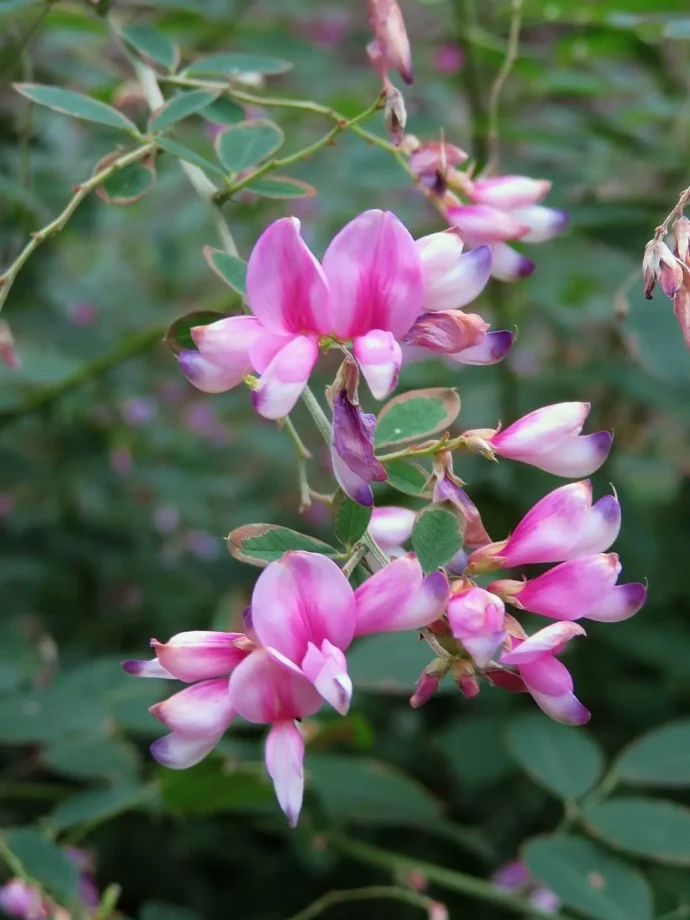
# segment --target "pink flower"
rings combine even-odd
[[[537,910],[547,914],[556,913],[561,905],[557,896],[547,888],[539,884],[531,874],[526,864],[521,860],[515,860],[501,866],[492,876],[491,881],[494,886],[504,891],[520,894],[526,897]]]
[[[551,473],[569,478],[577,478],[590,475],[602,465],[608,455],[612,441],[612,434],[602,431],[586,436],[580,434],[590,410],[590,403],[570,402],[555,404],[533,411],[503,430],[480,430],[464,432],[468,437],[477,436],[498,456],[521,461]]]
[[[321,266],[301,238],[299,221],[289,217],[274,222],[259,239],[249,259],[247,274],[248,301],[254,315],[228,317],[206,326],[193,327],[191,335],[199,351],[184,351],[178,356],[182,370],[196,387],[206,392],[221,392],[240,384],[252,369],[261,376],[254,384],[254,405],[265,418],[275,419],[286,415],[295,405],[318,358],[319,345],[349,342],[374,397],[384,399],[395,387],[402,360],[400,344],[428,304],[439,304],[442,296],[446,302],[466,303],[486,281],[488,251],[463,255],[457,243],[442,244],[453,251],[439,256],[441,243],[423,243],[419,248],[401,222],[391,213],[371,209],[347,224],[329,245]],[[458,355],[484,349],[488,335]],[[487,363],[484,352],[470,363]],[[434,348],[431,337],[426,348]],[[432,286],[427,297],[426,284]]]
[[[404,555],[404,544],[410,539],[416,515],[411,509],[393,506],[379,507],[373,509],[368,531],[382,550],[389,556]]]
[[[425,312],[453,310],[466,306],[478,296],[489,281],[491,265],[491,250],[485,245],[472,251],[463,253],[464,244],[462,238],[457,232],[451,230],[428,235],[415,241],[415,246],[421,259],[424,285],[424,297],[423,308]]]
[[[533,563],[561,562],[592,554],[605,552],[615,540],[620,529],[621,519],[620,505],[615,495],[605,496],[592,506],[592,491],[589,481],[581,481],[563,486],[549,493],[528,512],[507,540],[482,547],[473,554],[470,561],[476,570],[495,565],[504,568]]]
[[[455,171],[455,167],[468,160],[468,154],[460,148],[445,141],[429,141],[422,144],[412,136],[408,136],[403,142],[403,146],[407,145],[410,151],[409,162],[410,169],[417,177],[421,186],[429,193],[434,196],[442,199],[448,187],[449,177],[456,175],[464,182],[464,173]]]
[[[462,68],[464,64],[464,56],[462,50],[457,44],[448,43],[438,47],[435,51],[433,57],[433,67],[438,71],[443,73],[452,74],[459,72]]]
[[[519,608],[555,619],[572,621],[582,618],[599,619],[610,622],[629,618],[637,612],[644,602],[646,591],[643,585],[635,584],[617,586],[616,582],[622,567],[616,553],[599,553],[572,559],[554,567],[536,578],[521,582],[509,580],[500,580],[490,584],[489,589]]]
[[[411,49],[401,10],[396,0],[368,0],[369,21],[376,40],[367,48],[371,61],[379,76],[385,78],[389,69],[396,69],[407,84],[411,84],[413,80]]]
[[[527,689],[539,707],[550,717],[565,724],[579,725],[588,722],[591,714],[574,695],[572,678],[568,670],[555,656],[561,653],[568,641],[575,636],[586,634],[584,629],[576,623],[553,623],[524,640],[512,638],[512,648],[501,655],[500,664],[515,666]]]
[[[474,586],[461,593],[453,594],[448,604],[447,615],[452,635],[461,642],[472,658],[478,668],[485,668],[499,647],[505,642],[507,634],[504,628],[505,609],[501,598],[480,587]]]
[[[19,878],[13,878],[0,887],[0,910],[10,917],[23,918],[23,920],[48,920],[51,914],[49,905],[44,902],[40,892]]]
[[[316,554],[292,551],[264,569],[255,586],[245,633],[197,632],[179,634],[165,644],[153,643],[157,658],[152,662],[124,662],[125,670],[138,676],[180,679],[191,685],[150,710],[172,733],[153,743],[152,754],[163,765],[178,769],[195,765],[212,750],[236,714],[252,723],[271,724],[264,757],[280,804],[292,827],[297,823],[302,801],[304,743],[296,720],[315,714],[325,698],[341,714],[348,711],[352,690],[344,653],[356,635],[419,628],[437,619],[447,602],[450,586],[441,571],[424,577],[417,559],[411,554],[392,562],[355,591],[332,560]]]

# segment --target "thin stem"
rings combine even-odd
[[[312,455],[301,439],[289,415],[282,419],[281,425],[288,434],[296,449],[299,458],[303,460],[311,459]]]
[[[447,450],[452,451],[464,448],[466,445],[464,434],[457,437],[450,439],[446,437],[441,438],[424,446],[417,446],[413,445],[391,453],[381,455],[377,455],[377,460],[383,464],[390,463],[399,460],[409,458],[416,458],[432,456],[442,450]]]
[[[666,236],[669,230],[669,225],[675,216],[681,216],[684,208],[690,200],[690,186],[681,193],[677,202],[673,209],[667,216],[661,225],[655,229],[655,238],[658,240]]]
[[[351,575],[357,565],[366,554],[369,549],[365,542],[360,542],[355,548],[352,554],[342,567],[342,572],[348,577]]]
[[[357,889],[331,891],[319,898],[310,905],[292,916],[289,920],[311,920],[335,905],[343,903],[362,900],[389,899],[405,902],[421,908],[428,912],[434,904],[433,900],[426,896],[405,888],[394,886],[369,886]]]
[[[52,221],[41,229],[32,234],[32,238],[5,272],[0,278],[0,310],[4,304],[15,280],[24,265],[36,249],[45,241],[62,230],[83,200],[94,190],[110,177],[128,166],[143,159],[155,151],[155,144],[147,143],[119,157],[106,167],[76,187],[75,193],[61,213]]]
[[[485,172],[490,173],[498,165],[499,149],[499,110],[500,98],[503,87],[518,57],[520,36],[523,0],[512,0],[510,27],[505,57],[490,90],[488,105],[488,161]]]
[[[448,890],[458,892],[483,901],[499,905],[507,910],[520,914],[534,915],[534,906],[524,898],[510,894],[482,879],[389,851],[344,837],[328,835],[327,841],[333,849],[362,862],[396,872],[403,870],[418,872],[427,880]],[[549,915],[552,920],[570,920],[570,916],[560,911]]]
[[[71,375],[58,383],[35,390],[22,402],[16,407],[0,412],[0,429],[26,415],[48,407],[68,393],[97,378],[115,366],[143,351],[162,339],[166,328],[159,326],[155,326],[135,333],[120,340],[113,349],[101,355],[92,361],[85,364]]]
[[[298,477],[300,496],[300,504],[299,508],[300,512],[311,506],[312,500],[311,490],[308,481],[306,461],[311,458],[311,454],[304,444],[289,416],[286,416],[282,421],[281,425],[287,433],[293,443],[297,454],[298,473]]]
[[[302,400],[307,408],[319,431],[327,444],[330,444],[331,438],[331,423],[319,403],[309,386],[306,386],[302,394]]]
[[[96,917],[100,920],[108,920],[113,915],[122,892],[121,886],[117,884],[111,884],[104,890],[96,912]]]

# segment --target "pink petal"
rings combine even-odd
[[[463,593],[453,595],[448,603],[447,614],[449,625],[453,636],[463,641],[467,638],[481,636],[502,630],[505,610],[503,601],[498,597],[485,589],[476,586]]]
[[[539,243],[552,239],[565,229],[569,219],[566,212],[536,205],[516,209],[510,212],[513,219],[527,226],[530,230],[521,237],[524,242]]]
[[[502,645],[506,638],[507,633],[504,631],[496,631],[485,635],[463,639],[462,644],[471,656],[476,666],[481,669],[485,668],[489,663],[496,652]]]
[[[347,664],[343,652],[327,640],[323,640],[320,650],[314,643],[309,643],[307,651],[301,665],[302,670],[305,675],[314,685],[324,699],[338,712],[342,715],[346,715],[349,709],[352,693],[352,682],[347,672]]]
[[[536,263],[504,243],[496,243],[492,250],[493,256],[491,270],[491,276],[505,282],[511,282],[531,275],[536,267]]]
[[[573,726],[586,724],[591,719],[591,714],[571,692],[558,696],[548,695],[531,689],[529,691],[533,699],[546,715],[560,723]]]
[[[471,197],[476,203],[488,205],[502,209],[509,209],[519,208],[535,204],[543,199],[548,193],[551,187],[551,182],[547,180],[538,180],[523,176],[515,175],[505,175],[497,177],[477,180],[472,184]]]
[[[255,339],[250,348],[249,353],[249,357],[252,368],[259,374],[263,374],[280,351],[293,340],[294,336],[290,335],[282,335],[274,334],[264,331],[260,336]]]
[[[346,649],[352,641],[357,613],[354,593],[346,577],[332,560],[319,554],[304,552],[288,552],[280,559],[270,564],[259,576],[252,597],[253,626],[261,644],[275,648],[299,666],[310,642],[320,648],[325,638],[339,649]]]
[[[406,345],[427,348],[432,351],[452,355],[480,344],[484,341],[489,325],[478,314],[467,314],[460,310],[423,313],[403,340]]]
[[[491,883],[495,886],[508,891],[518,891],[523,888],[532,883],[533,880],[530,872],[526,864],[523,860],[515,860],[502,865],[491,877]]]
[[[448,580],[442,572],[436,572],[424,578],[421,567],[415,555],[410,553],[395,560],[375,574],[355,591],[357,610],[356,636],[377,632],[389,632],[420,628],[433,622],[438,618],[445,608],[449,594]]]
[[[260,237],[251,253],[247,268],[247,296],[252,312],[269,332],[279,335],[313,333],[327,335],[332,329],[332,311],[327,284],[322,268],[300,236],[300,221],[295,218],[282,218],[270,225]]]
[[[212,735],[221,735],[231,723],[234,714],[230,705],[227,677],[198,682],[187,687],[166,700],[151,707],[149,711],[170,730],[194,738],[207,738]]]
[[[122,662],[123,671],[133,676],[148,678],[177,679],[163,667],[157,658],[150,660],[127,660]]]
[[[591,610],[586,615],[587,619],[605,622],[618,622],[628,619],[637,613],[645,603],[647,592],[645,585],[638,583],[630,583],[616,586]]]
[[[233,633],[213,631],[191,631],[177,634],[166,643],[160,643],[156,640],[152,640],[151,644],[162,667],[174,677],[185,682],[190,682],[228,675],[247,656],[247,652],[236,647],[235,641],[244,638],[241,633]]]
[[[619,533],[621,525],[621,510],[619,501],[615,495],[607,495],[593,505],[587,517],[583,531],[577,541],[576,546],[572,549],[570,558],[577,556],[594,554],[604,552],[609,549],[616,539]]]
[[[346,462],[342,459],[335,449],[331,448],[330,454],[333,472],[337,483],[346,495],[358,504],[368,507],[372,506],[374,502],[373,490],[368,482],[350,469]]]
[[[499,554],[505,567],[512,567],[524,564],[554,562],[574,558],[573,548],[579,542],[586,543],[591,511],[591,486],[587,480],[563,486],[548,494],[529,511],[509,538],[505,547]]]
[[[436,481],[433,491],[433,502],[450,501],[460,510],[466,522],[465,537],[466,544],[472,547],[483,546],[492,542],[484,526],[479,510],[469,496],[457,483],[452,477],[446,475]]]
[[[151,753],[155,760],[162,765],[171,769],[186,769],[195,765],[205,758],[213,749],[220,739],[221,735],[206,737],[191,737],[173,732],[156,740],[150,747]]]
[[[369,20],[377,42],[386,63],[386,69],[393,67],[399,72],[403,80],[408,84],[413,83],[413,76],[411,50],[401,10],[397,0],[368,0]]]
[[[267,419],[277,419],[286,416],[293,408],[305,387],[311,372],[318,358],[318,344],[314,337],[301,335],[295,337],[277,353],[260,379],[252,394],[253,405],[260,414]]]
[[[551,696],[559,696],[573,692],[573,682],[572,677],[565,665],[556,658],[546,654],[538,658],[532,663],[519,665],[519,671],[525,682],[530,692],[534,691]]]
[[[506,356],[512,347],[514,339],[514,333],[507,331],[487,332],[481,343],[463,350],[455,354],[448,355],[447,358],[454,363],[477,366],[486,366],[500,363]]]
[[[250,722],[264,724],[284,720],[293,720],[314,714],[322,705],[322,698],[310,681],[290,662],[284,663],[264,649],[258,649],[250,654],[235,670],[230,679],[229,690],[231,705],[239,716]]]
[[[462,254],[463,242],[457,234],[443,232],[418,239],[415,244],[422,263],[424,291],[424,310],[428,312],[451,310],[463,307],[475,299],[487,284],[490,276],[492,257],[490,247],[482,246],[468,253]]]
[[[415,512],[410,509],[392,506],[373,508],[368,530],[369,533],[384,551],[403,545],[411,538],[412,529],[416,516]]]
[[[565,562],[528,581],[517,596],[520,605],[528,611],[561,620],[576,620],[588,614],[613,588],[621,569],[620,561],[615,553],[586,556]]]
[[[519,239],[529,232],[529,225],[510,213],[496,208],[481,204],[474,205],[464,205],[448,208],[446,213],[450,223],[462,232],[467,242],[474,246],[489,244]]]
[[[245,374],[250,370],[249,366],[240,373],[238,367],[223,368],[206,360],[198,351],[188,350],[182,352],[177,356],[181,370],[193,386],[205,393],[214,394],[228,391],[242,382]]]
[[[371,210],[361,214],[342,229],[331,242],[324,257],[323,264],[333,302],[333,330],[340,339],[348,339],[364,336],[372,330],[384,330],[392,333],[397,339],[408,331],[421,311],[423,302],[422,266],[412,236],[393,213]]]
[[[500,660],[502,664],[522,666],[540,661],[544,656],[556,654],[560,652],[568,641],[577,636],[585,635],[585,629],[575,622],[558,622],[553,623],[537,632],[519,644],[514,646],[511,651],[502,653]]]
[[[333,397],[332,446],[348,468],[360,476],[365,482],[385,481],[388,477],[385,469],[375,456],[374,449],[376,418],[373,414],[364,413],[358,405],[350,400],[345,387]]]
[[[590,411],[590,404],[583,402],[567,402],[550,405],[536,410],[521,418],[505,429],[500,431],[491,438],[491,443],[500,456],[532,463],[533,457],[540,457],[556,450],[566,438],[579,434]]]
[[[304,783],[303,761],[304,757],[304,742],[301,732],[293,720],[277,721],[272,727],[267,737],[265,747],[265,760],[267,771],[272,779],[279,804],[289,821],[290,827],[295,827],[298,821],[303,799]]]
[[[601,431],[588,435],[573,436],[563,440],[550,452],[539,454],[536,458],[526,461],[540,469],[553,474],[569,478],[577,478],[590,475],[602,466],[609,454],[613,438],[612,433],[605,431]]]
[[[377,399],[382,399],[388,396],[396,387],[399,373],[402,362],[402,352],[392,333],[375,329],[362,336],[354,339],[353,351],[372,394]]]
[[[237,383],[240,383],[253,366],[249,358],[250,348],[263,331],[259,320],[251,316],[231,316],[210,324],[193,327],[189,332],[203,359],[226,371],[235,373]]]
[[[489,669],[484,672],[484,676],[488,679],[491,684],[513,693],[524,693],[528,692],[527,688],[522,678],[519,674],[507,670],[495,669]]]

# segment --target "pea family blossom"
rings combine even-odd
[[[373,209],[358,216],[335,235],[320,264],[301,237],[299,220],[287,217],[271,224],[258,240],[250,256],[247,271],[247,299],[253,315],[230,317],[190,330],[198,351],[186,350],[179,355],[181,369],[195,386],[208,393],[222,392],[240,384],[253,371],[261,376],[253,384],[253,401],[258,413],[271,420],[286,416],[299,398],[322,349],[335,343],[349,344],[374,397],[382,400],[395,388],[402,360],[401,342],[471,364],[494,363],[505,356],[514,338],[511,332],[489,333],[487,323],[460,310],[486,286],[491,268],[491,250],[484,246],[464,254],[461,239],[442,232],[416,241],[394,214]]]
[[[245,633],[195,631],[176,635],[166,643],[152,642],[156,657],[150,661],[126,661],[123,668],[135,676],[177,679],[190,685],[150,710],[171,732],[151,745],[154,757],[163,765],[180,770],[198,763],[212,750],[237,715],[249,722],[270,725],[265,751],[266,768],[273,781],[279,803],[292,825],[296,824],[302,804],[304,743],[297,721],[317,713],[324,700],[342,715],[348,711],[352,693],[345,652],[355,637],[374,633],[418,629],[436,620],[448,602],[449,586],[446,575],[439,571],[425,577],[414,554],[402,556],[353,590],[344,574],[331,559],[314,553],[290,552],[268,566],[257,581],[245,620]]]

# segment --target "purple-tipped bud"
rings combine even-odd
[[[683,284],[684,274],[682,265],[663,241],[659,239],[653,239],[646,244],[643,262],[643,270],[646,299],[652,299],[652,292],[658,280],[663,291],[669,298],[673,299]]]
[[[423,671],[418,681],[414,692],[410,699],[410,706],[417,709],[427,703],[436,692],[443,677],[448,673],[449,667],[448,659],[438,658],[432,661]]]
[[[378,47],[386,63],[386,71],[390,69],[396,69],[407,84],[413,83],[413,75],[411,49],[401,9],[396,0],[368,0],[369,20]]]

